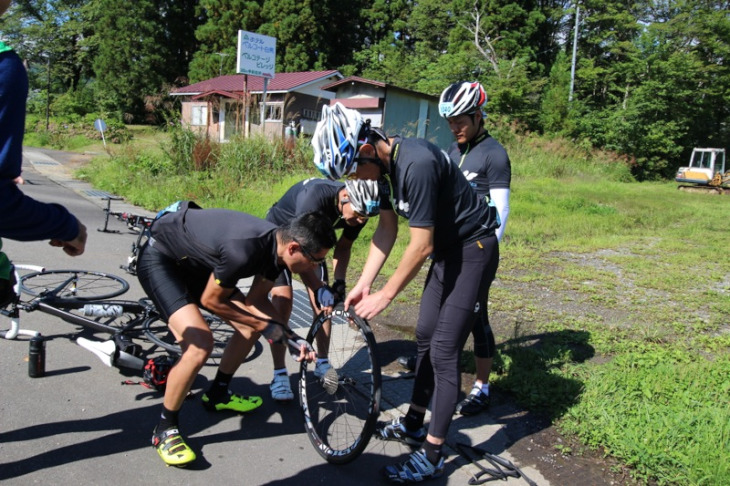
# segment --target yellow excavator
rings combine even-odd
[[[679,184],[678,189],[684,191],[723,194],[730,194],[730,170],[725,171],[725,164],[726,160],[725,149],[713,148],[694,148],[690,159],[689,166],[685,167],[680,167],[677,172],[675,179]]]

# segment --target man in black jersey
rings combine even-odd
[[[496,231],[498,241],[502,240],[509,213],[509,201],[511,177],[511,162],[504,147],[489,134],[484,125],[484,109],[487,99],[486,92],[479,82],[457,82],[452,84],[442,92],[439,105],[441,114],[447,121],[455,139],[448,152],[452,161],[457,164],[479,196],[493,202],[496,207],[501,224]],[[488,294],[487,299],[482,303],[479,318],[473,328],[476,375],[472,389],[468,396],[457,405],[456,412],[465,415],[473,415],[488,409],[490,401],[489,388],[489,378],[496,349],[495,341],[488,317]],[[400,362],[408,367],[415,366],[415,357],[398,358]]]
[[[331,288],[344,300],[346,286],[345,282],[352,246],[370,217],[377,216],[381,207],[380,190],[376,182],[351,180],[345,183],[319,178],[311,178],[295,184],[268,210],[266,220],[278,225],[285,225],[297,216],[309,211],[320,211],[328,218],[334,229],[343,229],[333,252],[333,266],[334,282]],[[294,398],[285,364],[286,346],[272,343],[271,349],[274,366],[274,375],[270,387],[272,398],[277,401],[289,401]],[[293,295],[291,272],[285,268],[275,282],[271,292],[272,302],[287,323],[292,311]],[[330,325],[329,321],[322,326],[322,332],[317,333],[317,361],[314,372],[316,376],[323,377],[331,366],[328,360]],[[319,265],[318,276],[322,281],[329,282],[326,262]],[[312,310],[316,315],[319,311],[311,289],[309,294]],[[387,197],[382,200],[382,207],[391,208]]]
[[[396,440],[417,448],[405,462],[386,467],[384,473],[389,480],[396,482],[416,482],[442,475],[444,463],[442,449],[459,395],[461,351],[496,271],[499,253],[495,230],[499,225],[496,209],[472,189],[463,174],[444,152],[425,140],[413,138],[389,137],[380,129],[373,128],[356,112],[337,104],[323,109],[323,117],[313,136],[315,163],[322,172],[332,178],[347,176],[359,179],[376,180],[387,177],[391,186],[394,211],[381,211],[379,221],[361,277],[346,298],[345,306],[353,304],[358,315],[370,320],[382,312],[416,275],[427,258],[432,258],[421,301],[416,333],[418,353],[413,391],[407,415],[377,428],[376,436],[384,440]],[[381,289],[374,291],[372,284],[389,255],[397,235],[397,215],[409,219],[410,241],[394,273]],[[423,427],[425,413],[431,400],[431,419],[427,434]]]
[[[236,330],[226,347],[211,386],[202,397],[203,405],[211,411],[227,410],[246,412],[261,406],[261,397],[236,395],[228,390],[231,378],[250,351],[256,339],[262,334],[269,342],[295,343],[300,360],[314,361],[316,355],[307,344],[290,330],[268,298],[274,281],[284,268],[299,274],[306,285],[315,290],[319,305],[330,308],[334,302],[333,291],[316,277],[315,270],[335,243],[335,234],[327,218],[320,213],[305,213],[282,227],[241,212],[219,209],[201,209],[192,202],[183,201],[166,208],[150,227],[151,237],[139,252],[138,275],[141,285],[167,323],[183,351],[182,356],[169,372],[160,420],[153,433],[152,444],[167,465],[183,466],[195,460],[195,453],[187,446],[178,429],[179,411],[197,375],[212,351],[213,336],[200,311],[201,306],[227,321]],[[236,287],[239,279],[253,277],[253,282],[245,295]]]

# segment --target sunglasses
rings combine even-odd
[[[294,238],[293,241],[299,245],[299,249],[304,256],[312,263],[316,264],[320,264],[325,263],[327,257],[318,258],[314,257],[311,252],[306,249],[301,243]]]

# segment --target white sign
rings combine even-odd
[[[238,30],[238,42],[237,73],[258,76],[271,79],[274,78],[275,72],[276,44],[276,38],[250,32]]]

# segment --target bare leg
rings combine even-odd
[[[480,387],[485,384],[489,383],[489,376],[490,376],[493,363],[493,358],[479,358],[475,358],[476,373],[476,377],[474,387],[479,386]]]
[[[166,409],[176,411],[180,409],[198,373],[212,352],[213,346],[213,337],[207,323],[202,316],[197,306],[193,304],[188,304],[174,313],[169,320],[169,327],[173,334],[180,344],[183,352],[179,360],[170,371],[168,375],[163,404]]]
[[[271,302],[278,312],[282,316],[288,321],[291,315],[293,303],[293,291],[290,286],[282,285],[273,288],[271,292]],[[270,347],[273,360],[274,370],[286,368],[285,358],[286,354],[286,346],[281,344],[271,344]]]

